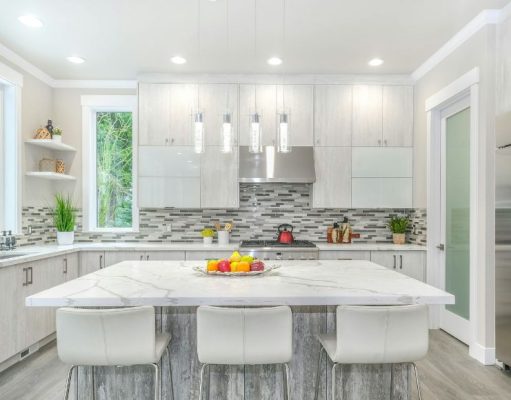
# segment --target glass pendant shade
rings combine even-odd
[[[250,115],[250,121],[249,144],[249,153],[262,153],[262,137],[261,132],[260,115],[257,113]]]
[[[203,113],[199,112],[195,114],[194,125],[194,149],[195,153],[204,153],[205,148],[204,145],[204,134]]]
[[[227,113],[223,115],[222,134],[222,153],[232,153],[233,148],[232,127],[231,118],[231,114]]]
[[[277,151],[281,153],[289,153],[291,150],[289,139],[289,131],[288,116],[285,112],[279,115],[279,123],[277,143]]]

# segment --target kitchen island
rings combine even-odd
[[[455,297],[443,291],[368,261],[276,261],[281,267],[264,275],[253,277],[235,277],[207,276],[192,269],[202,262],[162,261],[126,261],[76,279],[29,297],[26,301],[27,306],[60,307],[114,307],[144,305],[157,306],[157,329],[172,332],[171,351],[175,399],[197,399],[200,367],[196,355],[195,308],[200,305],[253,306],[292,305],[294,326],[293,344],[294,354],[291,364],[291,399],[312,399],[320,346],[315,336],[320,333],[335,331],[335,306],[341,304],[364,305],[435,304],[453,304]],[[360,365],[342,366],[338,379],[338,396],[344,400],[355,399],[409,399],[411,380],[408,366]],[[212,367],[210,387],[212,399],[282,399],[282,375],[279,367],[269,366]],[[116,368],[96,368],[94,387],[98,400],[147,398],[152,385],[151,370],[139,367],[131,367],[121,375]],[[88,399],[93,381],[88,368],[79,368],[77,392],[79,399]],[[320,399],[325,399],[330,389],[330,376],[326,360],[322,366]],[[162,385],[163,399],[170,399],[170,382],[163,378]],[[166,360],[162,360],[163,377],[167,376]]]

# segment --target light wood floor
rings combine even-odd
[[[502,400],[511,399],[511,374],[503,372],[495,366],[483,366],[468,356],[468,350],[465,345],[441,331],[431,331],[430,351],[427,358],[418,363],[424,400]],[[55,400],[62,399],[67,367],[59,361],[57,357],[55,344],[51,343],[32,356],[0,374],[0,400]],[[412,399],[416,399],[415,391]]]

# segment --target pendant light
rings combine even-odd
[[[261,120],[261,116],[257,110],[257,87],[258,86],[254,85],[254,113],[249,116],[249,153],[262,153],[262,141]],[[254,0],[254,58],[257,58],[257,0]]]
[[[289,137],[289,116],[286,110],[285,95],[285,88],[284,84],[281,85],[282,95],[282,111],[278,117],[279,122],[277,134],[277,151],[281,153],[287,153],[291,152],[291,149]],[[282,49],[284,48],[285,38],[285,0],[282,0]]]

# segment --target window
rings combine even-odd
[[[21,233],[21,172],[20,141],[20,133],[21,91],[23,82],[22,75],[8,67],[0,63],[0,231],[9,230],[16,234]]]
[[[84,225],[84,231],[138,231],[138,211],[137,206],[135,164],[136,156],[136,96],[82,96],[83,122],[83,167],[84,179],[83,183]]]

